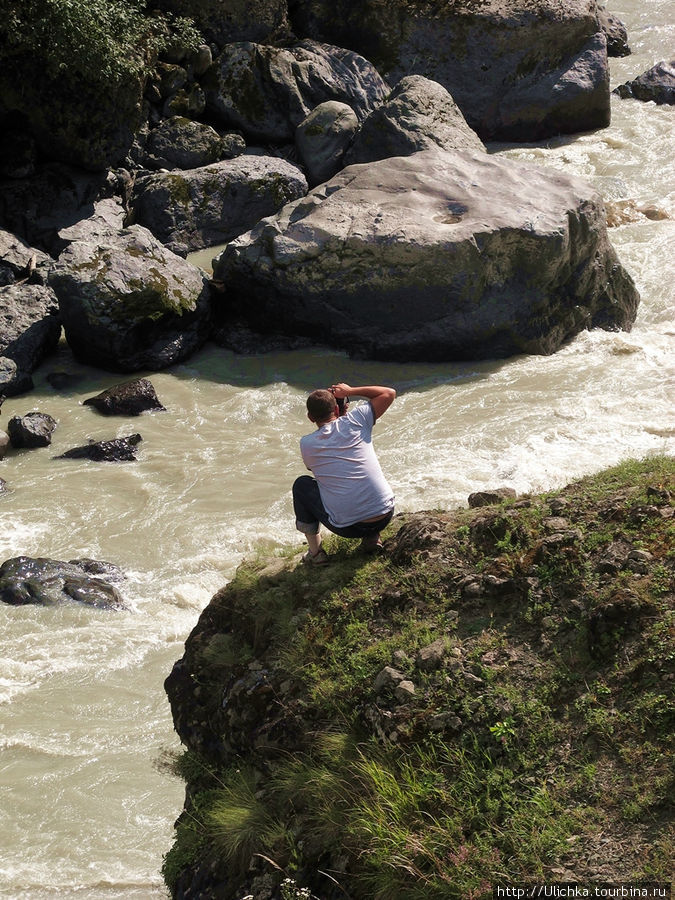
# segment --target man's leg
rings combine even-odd
[[[302,475],[294,482],[292,491],[294,510],[296,518],[296,528],[304,534],[308,544],[311,556],[316,557],[321,549],[321,543],[320,524],[321,520],[327,518],[320,496],[317,482],[311,476]]]

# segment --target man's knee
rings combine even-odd
[[[316,482],[311,476],[305,475],[297,477],[292,487],[292,494],[294,498],[305,498],[307,499],[313,496]]]

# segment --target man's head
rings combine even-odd
[[[337,405],[335,397],[331,391],[326,389],[319,389],[312,392],[307,399],[307,408],[309,420],[315,423],[329,420],[334,414],[337,415]]]

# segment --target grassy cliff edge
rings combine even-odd
[[[306,897],[399,900],[490,897],[494,884],[537,882],[641,881],[670,882],[674,859],[672,742],[674,666],[675,460],[667,456],[625,463],[557,491],[474,508],[399,515],[385,533],[385,555],[375,558],[360,555],[351,541],[330,538],[331,566],[317,572],[302,565],[296,546],[283,556],[244,561],[233,580],[205,608],[166,684],[177,731],[187,749],[172,765],[187,782],[186,805],[176,825],[176,842],[164,861],[164,877],[176,898],[275,898]]]

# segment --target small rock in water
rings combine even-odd
[[[160,402],[152,384],[148,379],[142,378],[114,386],[93,397],[86,399],[82,405],[91,405],[99,412],[105,415],[138,415],[145,411],[166,410]]]
[[[93,461],[115,462],[120,461],[132,461],[136,459],[136,446],[143,439],[139,433],[125,437],[106,441],[91,442],[86,445],[73,448],[54,458],[57,459],[89,459]]]
[[[39,412],[31,412],[24,416],[14,416],[9,420],[7,429],[13,448],[34,448],[47,446],[51,443],[52,435],[57,425],[56,420],[48,414]]]
[[[37,605],[50,606],[75,601],[98,608],[123,609],[125,604],[117,589],[101,576],[118,581],[125,576],[114,564],[85,559],[66,562],[44,558],[21,556],[7,560],[0,568],[0,601],[12,605]]]

